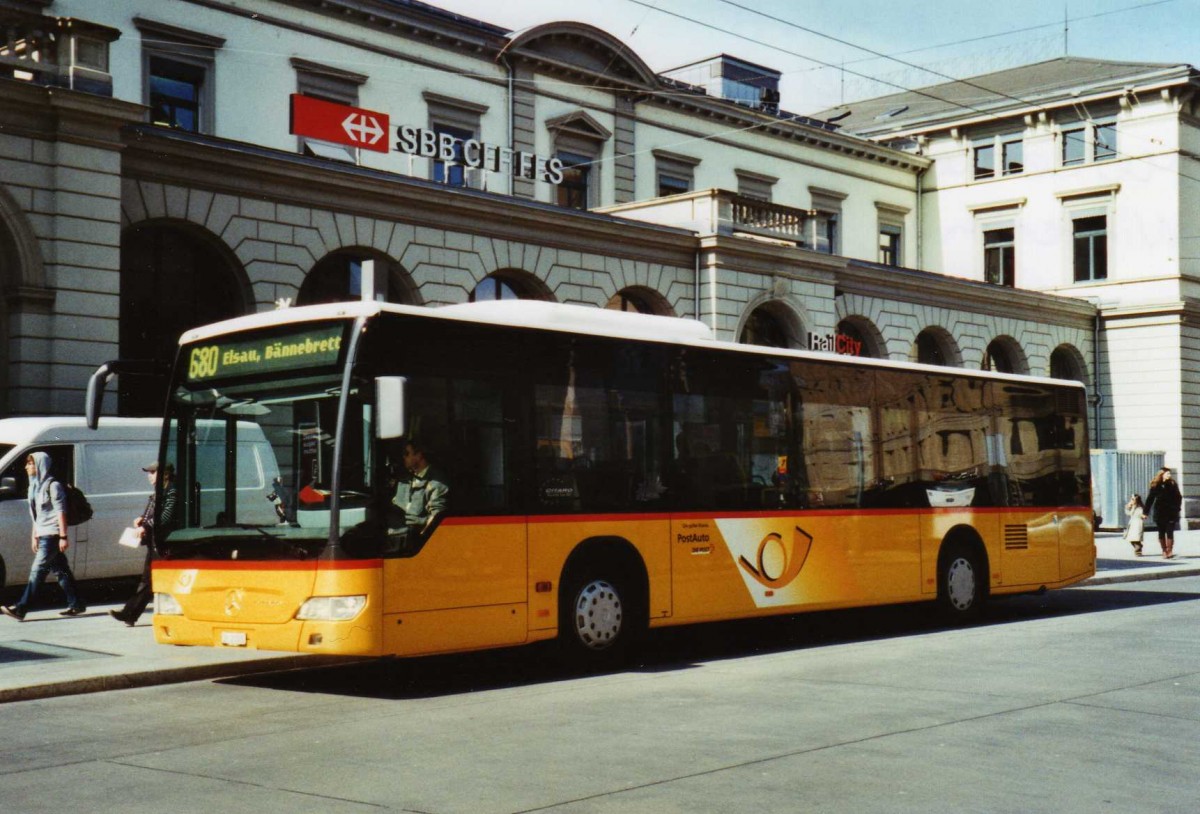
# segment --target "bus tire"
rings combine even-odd
[[[948,545],[939,556],[938,573],[938,602],[943,613],[949,619],[956,622],[970,621],[978,617],[987,594],[986,570],[977,547],[962,542]]]
[[[631,571],[616,559],[611,557],[586,560],[570,564],[564,574],[559,593],[559,626],[558,643],[561,654],[570,666],[594,670],[610,669],[623,663],[631,646],[645,627],[645,615],[636,580],[631,576]]]

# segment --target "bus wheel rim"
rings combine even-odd
[[[582,587],[577,596],[574,609],[575,630],[576,634],[585,647],[594,650],[602,650],[610,646],[620,634],[623,620],[623,610],[621,598],[615,587],[610,582],[603,580],[593,580]]]
[[[967,610],[974,604],[976,589],[976,579],[973,567],[967,559],[960,557],[953,560],[949,566],[947,573],[947,595],[950,603],[956,610]]]

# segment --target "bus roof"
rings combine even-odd
[[[1060,386],[1086,387],[1080,381],[924,364],[912,362],[743,344],[715,339],[710,328],[697,320],[617,311],[590,306],[531,300],[498,300],[431,307],[414,306],[368,301],[351,301],[285,308],[252,314],[192,329],[180,336],[181,345],[242,331],[303,322],[376,316],[383,313],[406,314],[418,317],[547,330],[557,332],[639,340],[720,349],[757,355],[768,353],[779,356],[887,369],[908,370],[1006,380],[1039,381]]]

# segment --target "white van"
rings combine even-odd
[[[51,457],[53,475],[62,483],[73,483],[85,493],[94,511],[93,519],[72,528],[68,559],[77,580],[140,575],[144,561],[144,550],[119,546],[120,533],[142,513],[152,490],[143,468],[157,458],[162,428],[161,418],[104,418],[96,430],[88,430],[84,417],[12,417],[0,420],[0,587],[25,584],[32,563],[31,528],[24,461],[31,452],[44,451]],[[278,473],[277,459],[259,427],[246,421],[239,424],[239,490],[248,492],[238,498],[263,516],[261,522],[274,522],[274,509],[266,498]],[[211,457],[213,467],[221,466],[220,454],[205,455],[202,447],[199,464],[202,470]],[[218,447],[223,445],[224,434],[222,430],[211,439]]]

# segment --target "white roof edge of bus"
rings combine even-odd
[[[435,307],[412,306],[377,302],[355,301],[292,307],[256,313],[189,330],[180,337],[180,344],[189,343],[244,330],[305,321],[373,316],[386,311],[467,322],[536,328],[572,333],[647,340],[757,354],[770,353],[788,357],[880,368],[951,374],[1010,381],[1038,381],[1059,386],[1087,387],[1083,382],[1025,374],[1011,374],[957,367],[928,365],[909,361],[869,358],[795,349],[770,348],[715,339],[710,328],[698,320],[614,311],[591,306],[531,300],[502,300],[477,303],[464,303]]]

